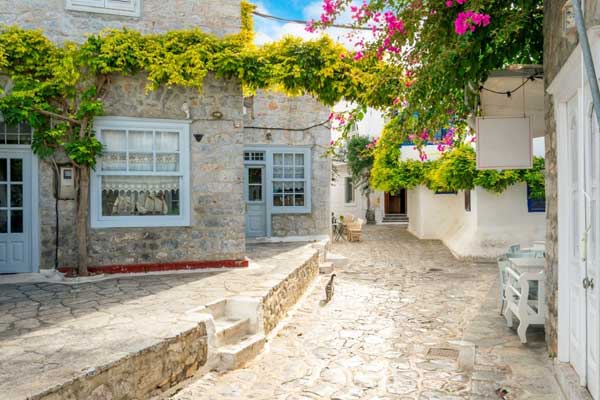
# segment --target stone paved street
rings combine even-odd
[[[292,400],[311,399],[499,399],[495,392],[499,388],[507,389],[506,399],[560,399],[540,331],[531,331],[529,345],[521,346],[514,332],[506,328],[503,318],[498,315],[496,280],[497,270],[495,264],[475,264],[456,260],[439,241],[419,241],[405,231],[393,226],[367,227],[362,243],[334,243],[332,251],[349,258],[349,265],[339,272],[333,302],[323,305],[325,277],[321,277],[283,327],[270,342],[270,348],[244,368],[224,374],[213,373],[200,377],[172,396],[173,400],[272,399]],[[433,356],[429,349],[446,349]],[[460,350],[460,366],[454,349]]]

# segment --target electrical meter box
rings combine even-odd
[[[70,166],[60,166],[59,169],[59,183],[58,191],[59,199],[66,200],[71,200],[75,199],[75,185],[74,168]]]

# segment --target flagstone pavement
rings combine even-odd
[[[288,400],[315,399],[475,399],[561,399],[543,340],[543,329],[529,330],[529,344],[522,346],[513,330],[507,328],[503,317],[498,315],[496,265],[457,261],[439,241],[421,241],[396,226],[368,226],[361,243],[334,243],[331,250],[349,258],[349,265],[338,271],[333,301],[323,305],[324,289],[328,276],[322,276],[280,330],[269,342],[269,349],[241,369],[224,374],[210,373],[184,385],[178,392],[169,394],[173,400],[274,399]],[[507,391],[501,396],[495,393],[499,389]]]

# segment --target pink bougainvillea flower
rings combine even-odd
[[[357,61],[363,58],[364,58],[364,53],[362,51],[359,51],[355,54],[354,59],[356,61]]]
[[[454,4],[453,0],[447,0],[445,3],[446,7],[452,7]]]
[[[333,140],[332,141],[331,139],[330,144],[332,147],[335,143],[335,141]]]
[[[489,15],[468,10],[469,11],[460,12],[455,20],[455,32],[459,35],[464,35],[467,31],[474,32],[476,29],[476,27],[487,26],[490,24],[491,17]]]
[[[305,29],[308,32],[313,33],[316,31],[316,27],[314,26],[315,22],[315,21],[311,19],[311,20],[308,21],[306,26]]]
[[[473,136],[470,141],[471,141],[471,143],[478,141],[477,140],[477,136]]]
[[[420,151],[420,160],[422,161],[426,161],[428,158],[427,154],[423,152]]]

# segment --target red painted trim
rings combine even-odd
[[[246,258],[242,260],[226,260],[204,261],[186,261],[163,263],[137,264],[101,266],[89,267],[88,271],[93,274],[97,273],[108,274],[131,273],[142,273],[168,271],[189,270],[194,270],[214,268],[244,268],[249,266],[249,262]],[[68,276],[72,276],[76,275],[76,269],[69,267],[62,267],[58,270]]]

